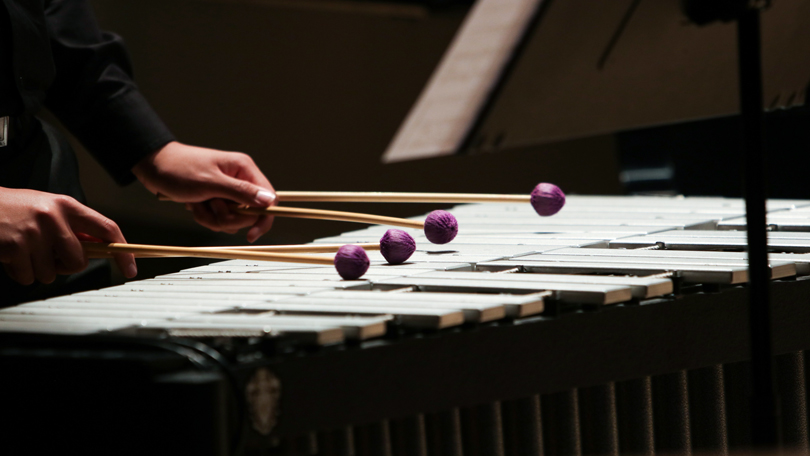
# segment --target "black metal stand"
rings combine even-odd
[[[770,0],[683,0],[682,6],[685,13],[695,24],[702,25],[717,21],[737,20],[737,29],[743,148],[745,157],[744,188],[748,242],[749,280],[749,319],[752,385],[751,408],[751,440],[754,448],[775,448],[779,443],[780,416],[774,378],[770,292],[770,274],[768,264],[766,205],[766,182],[763,121],[763,96],[761,54],[760,11],[770,5]]]
[[[767,253],[765,156],[764,150],[763,113],[763,95],[761,70],[760,27],[760,11],[756,7],[743,10],[737,19],[740,92],[745,160],[745,192],[748,243],[750,300],[749,305],[749,316],[750,320],[752,393],[751,404],[752,445],[761,448],[772,448],[778,445],[779,414],[774,385],[772,350],[772,328],[769,295],[769,273]]]

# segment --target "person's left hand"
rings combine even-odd
[[[164,195],[177,202],[184,202],[194,215],[196,221],[207,228],[232,234],[245,227],[251,227],[246,236],[251,243],[270,230],[274,217],[239,214],[233,211],[227,200],[255,207],[267,207],[273,205],[276,199],[273,187],[249,156],[243,153],[222,151],[185,145],[177,142],[171,142],[158,151],[146,157],[133,167],[132,171],[142,184],[151,192]]]

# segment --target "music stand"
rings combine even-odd
[[[621,130],[742,113],[745,144],[745,193],[748,240],[752,374],[752,443],[756,446],[772,446],[778,443],[778,410],[773,381],[769,297],[762,114],[766,99],[768,110],[805,104],[810,72],[810,3],[784,0],[778,2],[742,0],[592,2],[585,0],[479,0],[471,11],[434,74],[382,158],[384,163],[454,154],[476,154]],[[760,9],[767,6],[766,10],[760,27]]]

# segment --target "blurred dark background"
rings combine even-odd
[[[740,196],[739,124],[736,117],[654,128],[470,156],[457,156],[383,165],[381,156],[447,48],[473,1],[461,0],[92,0],[101,26],[125,37],[134,62],[136,82],[181,142],[195,145],[249,153],[264,171],[277,190],[416,191],[527,193],[540,181],[554,182],[570,194],[621,194],[629,192],[681,193],[691,195]],[[172,245],[232,245],[245,243],[244,236],[214,233],[197,226],[181,205],[159,202],[138,183],[119,188],[83,150],[79,150],[82,179],[91,206],[118,222],[130,242]],[[809,116],[805,108],[768,114],[768,130],[771,149],[771,182],[776,184],[772,197],[806,198],[804,171],[810,164]],[[277,218],[273,230],[259,242],[269,244],[302,243],[359,227],[349,223]],[[321,207],[407,217],[438,208],[430,205],[363,204],[332,204]],[[209,262],[190,259],[139,260],[140,279]]]
[[[249,153],[278,190],[423,191],[527,193],[540,181],[554,182],[570,193],[604,194],[621,192],[612,137],[598,137],[488,155],[453,157],[385,165],[379,159],[433,71],[469,8],[470,1],[413,1],[391,2],[320,0],[92,0],[101,25],[125,37],[134,62],[136,81],[152,104],[181,141],[195,145]],[[84,151],[79,151],[82,179],[91,206],[120,224],[129,242],[175,245],[232,245],[245,243],[244,236],[213,233],[197,226],[181,205],[157,201],[138,183],[119,188]],[[338,222],[277,219],[271,233],[258,242],[273,244],[300,243],[354,229],[359,226]],[[329,208],[402,216],[417,215],[437,207],[426,205],[373,205],[329,204]],[[139,260],[140,279],[200,264],[205,260]]]

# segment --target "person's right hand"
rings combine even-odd
[[[0,262],[11,279],[23,285],[30,285],[36,280],[46,284],[54,281],[57,274],[71,274],[87,268],[87,258],[75,233],[85,233],[107,242],[126,243],[125,239],[118,226],[112,221],[68,196],[23,189],[0,188]],[[137,273],[134,256],[129,254],[117,254],[114,259],[126,278],[133,278]]]

